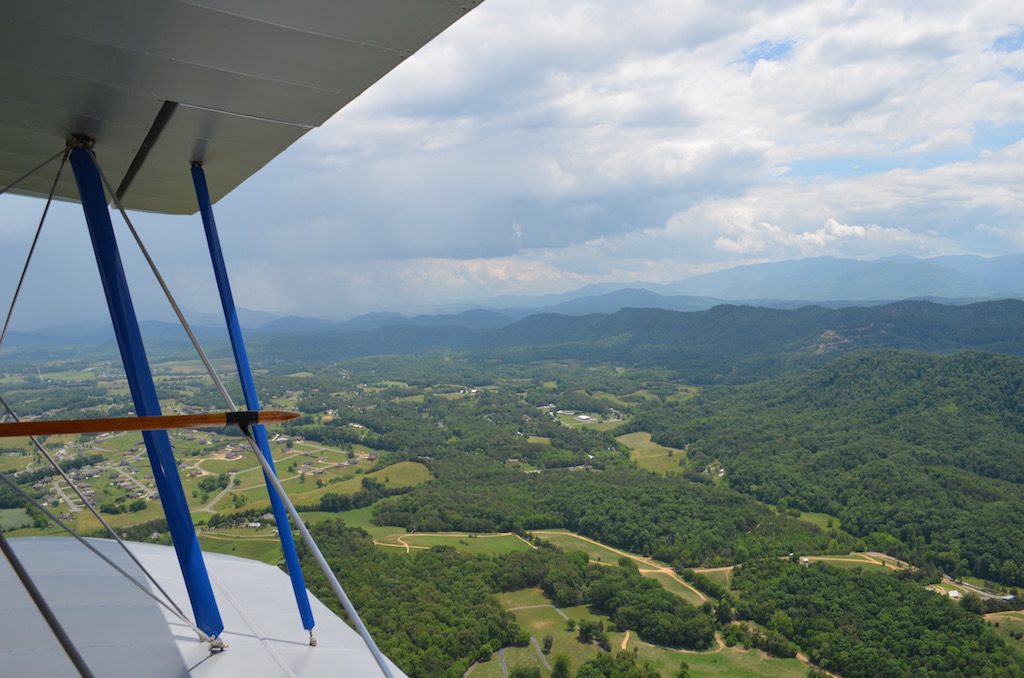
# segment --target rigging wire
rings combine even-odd
[[[100,514],[89,500],[85,497],[76,484],[66,474],[60,465],[48,452],[36,436],[29,436],[31,442],[42,455],[68,484],[71,489],[79,498],[90,512],[121,547],[128,556],[140,569],[147,578],[177,611],[178,615],[184,618],[185,614],[173,599],[138,559],[112,527]],[[15,423],[21,421],[4,398],[0,395],[0,404]]]
[[[382,671],[387,678],[394,678],[388,662],[379,649],[332,570],[273,470],[265,458],[248,426],[240,425],[241,430],[260,464],[266,477],[283,503],[305,542],[314,556],[330,587],[340,602]],[[202,362],[229,409],[234,412],[238,409],[199,342],[155,263],[92,151],[88,152],[107,191],[142,253]]]
[[[104,519],[35,436],[29,438],[35,447],[65,481],[86,507],[143,573],[146,577],[176,610],[178,616],[184,617],[184,612],[131,551],[116,532]],[[71,147],[67,147],[62,151],[37,167],[33,171],[39,170],[59,155],[63,156],[53,181],[29,250],[23,266],[0,333],[0,348],[5,338],[30,265],[64,167]],[[21,421],[4,398],[0,395],[0,404],[14,421]],[[16,183],[29,175],[23,175]]]
[[[138,580],[91,544],[17,484],[4,473],[0,473],[0,480],[20,496],[80,543],[115,570],[126,578],[144,593],[196,632],[203,641],[209,642],[213,640],[186,617],[178,612],[148,589]]]
[[[59,181],[69,153],[69,149],[65,149],[59,166],[52,184],[24,264],[21,271],[11,302],[0,333],[0,346],[7,333],[14,309],[36,247]]]
[[[67,655],[69,659],[83,678],[93,678],[93,674],[62,626],[52,610],[2,533],[0,533],[0,548],[27,592]]]
[[[60,156],[68,152],[67,148],[64,149],[59,151],[25,173],[17,178],[6,186],[0,189],[0,195],[2,195],[19,184],[25,179],[41,169]]]
[[[94,154],[90,149],[89,154],[104,186],[110,195],[113,203],[118,210],[173,310],[220,394],[231,411],[238,411],[237,407],[201,346],[163,277],[126,212],[121,202],[98,162]]]

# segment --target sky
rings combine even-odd
[[[737,265],[824,255],[867,258],[895,255],[1004,254],[1024,251],[1024,4],[1018,0],[905,2],[682,0],[488,0],[217,204],[215,208],[239,305],[279,313],[343,317],[366,310],[412,310],[495,296],[562,292],[597,282],[667,282]],[[40,307],[70,322],[104,317],[99,283],[78,206],[57,205],[44,233],[15,329],[43,323]],[[218,305],[198,218],[138,214],[136,222],[183,306],[210,313]],[[10,295],[42,202],[4,195],[7,207],[0,216],[0,300]],[[138,258],[121,245],[142,317],[165,314]]]

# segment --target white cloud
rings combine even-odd
[[[241,304],[282,310],[354,302],[391,306],[417,295],[451,299],[501,291],[544,292],[601,280],[667,280],[738,263],[815,254],[865,256],[959,252],[1001,253],[1024,246],[1024,150],[1022,146],[1024,95],[1024,50],[993,47],[1024,23],[1024,4],[1017,0],[848,2],[844,0],[637,0],[488,0],[216,206]],[[198,234],[196,220],[183,224],[139,215],[193,307],[210,305],[204,255],[174,231]],[[0,265],[10,271],[20,255],[12,234],[6,216],[0,226]],[[760,45],[765,58],[744,60]],[[789,45],[777,55],[764,46]]]

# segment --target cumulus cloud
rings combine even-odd
[[[237,279],[239,303],[282,311],[355,302],[394,308],[414,298],[456,299],[491,293],[557,291],[599,280],[665,281],[740,263],[821,254],[864,257],[894,254],[1001,253],[1024,246],[1024,153],[1022,149],[1024,96],[1023,4],[1015,0],[862,3],[801,0],[564,0],[488,0],[218,204],[218,220]],[[139,220],[193,307],[208,307],[212,298],[200,245],[180,236],[198,227],[140,215]],[[1,232],[0,264],[13,271],[16,250]]]

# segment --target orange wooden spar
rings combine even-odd
[[[243,426],[279,423],[299,417],[298,413],[282,411],[247,411],[177,415],[62,420],[43,420],[0,423],[0,438],[5,437],[97,433],[109,432],[221,427],[235,425]]]

